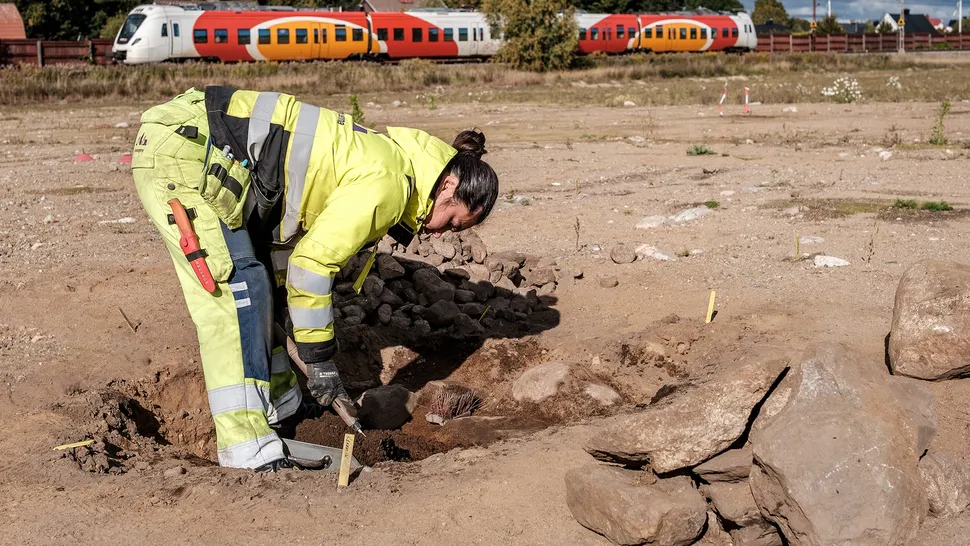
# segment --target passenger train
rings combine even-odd
[[[497,53],[502,38],[493,34],[482,12],[445,9],[414,9],[404,12],[350,12],[270,8],[225,10],[209,10],[190,5],[142,5],[132,10],[116,37],[112,50],[112,58],[130,64],[199,59],[228,62],[269,60],[288,61],[294,60],[391,59],[420,58],[439,59],[486,58]],[[712,51],[741,52],[753,50],[758,45],[754,25],[746,12],[737,15],[698,12],[669,14],[577,14],[580,53],[675,52],[695,52]]]

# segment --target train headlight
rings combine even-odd
[[[141,41],[141,38],[136,38],[130,45],[130,46],[134,46],[135,45]]]

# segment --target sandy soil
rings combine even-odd
[[[325,544],[605,544],[574,521],[564,503],[563,472],[590,460],[580,446],[605,417],[583,418],[558,414],[558,425],[480,448],[456,449],[413,463],[383,463],[361,475],[348,490],[336,491],[334,475],[290,472],[267,476],[216,468],[207,462],[211,422],[204,409],[194,334],[166,253],[138,204],[127,168],[113,164],[132,144],[143,103],[111,107],[60,106],[0,111],[0,476],[0,511],[4,540],[24,544],[123,542],[146,544],[192,543]],[[968,157],[961,142],[970,139],[970,104],[956,103],[947,122],[951,148],[927,146],[936,104],[798,105],[798,112],[783,112],[781,106],[755,107],[751,116],[718,117],[715,107],[573,109],[516,105],[440,107],[436,110],[370,107],[367,118],[382,124],[417,126],[447,138],[468,125],[486,130],[492,163],[501,174],[504,195],[492,218],[478,230],[491,250],[511,249],[547,256],[583,269],[586,278],[556,294],[559,325],[527,340],[543,350],[515,364],[515,370],[554,358],[589,366],[600,356],[600,369],[626,396],[622,412],[633,408],[639,390],[625,390],[622,345],[672,327],[664,317],[681,316],[674,336],[692,341],[691,351],[672,369],[636,369],[634,375],[653,387],[699,380],[767,344],[797,351],[816,339],[846,342],[882,363],[896,283],[909,264],[930,257],[963,260],[970,190],[963,173]],[[138,427],[176,445],[160,447],[151,459],[118,475],[91,474],[50,448],[85,438],[104,417],[104,391],[144,394],[161,408],[161,424],[142,414]],[[970,381],[934,383],[941,415],[935,448],[970,457],[966,403]],[[643,216],[671,215],[710,199],[720,202],[715,212],[688,224],[639,230],[634,227]],[[964,544],[970,517],[924,525],[918,544]],[[614,244],[654,245],[677,259],[616,265],[607,257]],[[800,246],[803,253],[823,252],[850,261],[848,268],[815,269],[810,260],[792,260],[796,236],[823,237],[825,243]],[[886,210],[896,198],[949,201],[957,211],[937,214]],[[711,289],[717,289],[718,316],[712,325],[702,325]],[[717,155],[687,156],[688,147],[707,145]],[[75,164],[72,158],[82,151],[96,155],[96,162]],[[616,275],[618,287],[601,288],[599,278]],[[897,140],[887,161],[877,152]],[[118,308],[138,327],[131,332]],[[135,223],[104,223],[129,216]]]

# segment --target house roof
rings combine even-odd
[[[417,7],[414,0],[363,0],[362,2],[366,11],[388,12],[401,11],[405,11]]]
[[[867,28],[870,23],[867,21],[865,22],[854,22],[840,23],[845,33],[850,34],[858,34],[865,33]]]
[[[923,34],[927,33],[935,35],[939,35],[938,31],[926,16],[921,14],[913,14],[904,9],[905,33],[918,33]],[[898,21],[900,17],[899,13],[890,13],[888,14],[894,21]]]
[[[783,34],[791,32],[791,28],[787,26],[770,22],[765,23],[767,24],[755,25],[755,30],[757,35],[766,34]]]
[[[22,18],[15,4],[11,3],[0,3],[0,39],[26,39],[25,28]]]

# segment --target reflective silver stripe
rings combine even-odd
[[[294,328],[304,328],[308,329],[315,328],[324,328],[330,325],[333,321],[333,311],[331,305],[319,308],[314,308],[310,309],[297,307],[290,305],[289,312]]]
[[[286,191],[286,202],[284,215],[282,221],[282,240],[287,240],[298,232],[300,207],[303,196],[306,175],[320,113],[320,109],[312,105],[302,104],[301,105],[289,150],[289,158],[286,171],[288,179]]]
[[[247,284],[244,280],[243,282],[234,283],[230,283],[229,286],[230,290],[234,293],[249,289]]]
[[[290,263],[287,272],[287,284],[299,290],[317,295],[325,295],[330,293],[333,280],[331,277],[313,272]]]
[[[290,370],[290,362],[288,354],[285,350],[280,350],[280,351],[272,355],[271,362],[271,374],[283,373]]]
[[[235,444],[217,451],[220,466],[232,468],[248,468],[253,469],[284,457],[282,442],[275,432],[270,434]]]
[[[260,161],[262,147],[270,131],[270,126],[274,111],[281,93],[264,92],[258,94],[253,107],[249,122],[248,143],[251,158],[255,161]]]
[[[248,298],[238,299],[240,300],[235,300],[235,305],[237,309],[243,308],[247,307],[251,305],[251,298],[247,297]]]
[[[289,259],[293,251],[292,249],[273,249],[270,254],[274,272],[283,271],[287,270]]]
[[[298,384],[284,393],[277,399],[273,401],[273,406],[267,414],[267,419],[270,425],[276,424],[280,421],[296,413],[302,401],[302,394]]]
[[[219,388],[208,391],[208,396],[211,415],[216,416],[223,413],[243,409],[258,411],[266,411],[269,407],[269,390],[252,384],[240,384]]]

